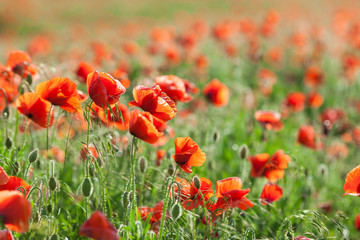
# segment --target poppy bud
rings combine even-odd
[[[246,144],[242,144],[239,149],[238,154],[240,158],[244,160],[245,158],[246,160],[249,154],[249,149],[247,145]]]
[[[49,185],[49,189],[52,191],[53,191],[57,188],[56,187],[57,184],[55,179],[52,175],[52,177],[50,177],[48,184]]]
[[[5,143],[6,148],[9,149],[12,147],[12,142],[9,137],[7,137]]]
[[[89,168],[89,175],[92,177],[96,176],[95,175],[95,171],[94,164],[92,163],[90,163]]]
[[[39,154],[39,149],[37,148],[35,149],[29,153],[28,158],[29,162],[32,163],[36,162],[38,160]]]
[[[29,74],[26,79],[26,80],[29,84],[30,86],[32,84],[32,80],[33,80],[31,75]]]
[[[84,196],[86,197],[90,197],[92,193],[93,189],[92,182],[91,184],[90,178],[86,177],[83,182],[82,185],[82,191]]]
[[[213,139],[214,143],[217,143],[220,139],[220,132],[216,130],[213,134]]]
[[[168,171],[168,175],[171,176],[172,176],[174,172],[174,168],[172,164],[169,164]]]
[[[3,114],[3,118],[8,119],[10,114],[8,106],[7,106],[3,109],[2,116]]]
[[[194,176],[193,180],[195,188],[198,189],[200,189],[201,185],[201,182],[199,178],[197,177],[199,176]]]
[[[175,203],[172,207],[170,212],[171,216],[174,220],[175,221],[181,217],[183,212],[183,210],[181,204],[180,205],[177,201],[177,203]]]
[[[146,159],[144,158],[146,157],[141,156],[139,159],[139,163],[138,161],[140,171],[143,173],[146,171],[147,167],[148,164]]]

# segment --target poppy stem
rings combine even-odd
[[[137,208],[136,189],[136,182],[135,167],[135,163],[137,144],[137,139],[134,135],[133,137],[131,151],[131,177],[130,181],[131,185],[132,201],[132,212],[133,210],[136,215]]]
[[[169,185],[166,186],[166,194],[164,202],[162,214],[161,221],[161,223],[158,238],[159,239],[161,240],[162,238],[163,231],[165,219],[166,212],[169,199],[170,193],[169,195],[173,182],[174,184],[174,179],[176,176],[178,169],[178,165],[176,165],[176,167],[174,171]]]

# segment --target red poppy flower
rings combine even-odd
[[[306,101],[306,97],[303,93],[299,92],[293,92],[295,93],[290,93],[287,97],[285,101],[285,105],[289,108],[294,112],[298,112],[303,110],[305,106]]]
[[[312,126],[308,125],[309,126],[302,126],[299,128],[297,140],[299,143],[307,147],[315,149],[321,149],[323,146],[324,145],[320,142],[316,142],[315,136],[316,137],[314,129]]]
[[[217,216],[223,212],[230,208],[239,208],[242,210],[246,210],[254,206],[254,205],[250,200],[245,197],[250,191],[250,189],[242,189],[242,180],[238,177],[231,177],[218,181],[217,180],[216,191],[216,197],[218,197],[217,201],[215,205],[213,205],[212,210]]]
[[[357,214],[354,221],[354,225],[357,231],[360,231],[360,214]]]
[[[192,173],[192,166],[196,166],[197,167],[202,166],[206,159],[205,155],[197,144],[189,137],[180,137],[175,139],[175,153],[172,157],[175,161],[184,171],[188,173]]]
[[[192,98],[186,91],[186,86],[183,80],[183,79],[173,75],[169,75],[165,76],[160,76],[155,78],[155,83],[160,86],[161,90],[167,94],[172,100],[176,102],[178,101],[183,102],[187,102],[191,100],[192,100]]]
[[[249,156],[249,160],[252,165],[252,168],[250,174],[253,177],[258,177],[263,176],[265,168],[265,166],[269,159],[270,155],[267,153],[261,153],[263,154],[258,154],[254,156]]]
[[[206,203],[210,198],[210,197],[214,195],[213,191],[211,187],[212,186],[212,182],[208,179],[204,178],[199,178],[200,182],[200,189],[196,189],[194,182],[190,184],[186,179],[180,178],[178,177],[176,181],[181,184],[181,190],[180,188],[181,195],[181,199],[183,207],[188,210],[196,209],[199,206],[204,206]],[[177,192],[177,190],[174,191]]]
[[[311,87],[319,87],[324,81],[324,75],[321,69],[316,66],[310,66],[306,71],[305,73],[304,80],[306,86]]]
[[[145,221],[153,211],[153,208],[149,207],[138,207],[138,212],[140,212],[141,219]]]
[[[0,230],[0,239],[3,240],[14,240],[14,238],[10,230],[6,229],[2,230]]]
[[[51,106],[50,102],[43,99],[36,93],[29,92],[22,95],[17,99],[16,104],[18,111],[34,122],[41,126],[41,127],[45,128],[47,127],[48,117],[50,113]],[[53,121],[53,111],[51,111],[51,114],[49,123],[49,127],[52,125]]]
[[[31,217],[31,205],[26,199],[23,194],[17,191],[10,191],[6,190],[4,191],[0,191],[0,215],[2,218],[2,223],[10,230],[15,231],[19,233],[24,233],[28,231],[29,225],[29,221]]]
[[[164,121],[167,121],[175,117],[177,111],[175,103],[166,95],[166,93],[161,91],[160,87],[157,85],[151,88],[143,86],[136,86],[133,90],[134,101],[129,102],[129,106],[136,106],[150,113],[154,116]]]
[[[6,173],[3,169],[4,168],[0,167],[0,185],[3,185],[8,183],[9,179],[8,175]]]
[[[140,139],[151,144],[155,143],[159,138],[159,137],[163,136],[163,132],[162,131],[164,128],[165,123],[161,120],[156,118],[149,113],[147,112],[141,112],[140,110],[136,109],[131,111],[130,116],[130,124],[129,129],[131,134]]]
[[[227,104],[229,100],[229,91],[226,85],[222,83],[218,80],[217,79],[213,79],[212,81],[203,88],[203,93],[210,102],[216,106],[220,107],[223,106],[227,105]]]
[[[151,217],[151,222],[157,222],[161,221],[163,210],[163,206],[164,202],[162,201],[159,202],[154,206]]]
[[[21,51],[14,51],[10,53],[10,54],[7,61],[6,66],[11,68],[12,71],[17,74],[25,78],[29,75],[35,75],[37,72],[36,68],[34,68],[31,64],[31,59],[29,55],[25,52]]]
[[[346,178],[345,180],[344,189],[345,193],[344,196],[347,195],[360,196],[360,165],[353,169],[348,173]]]
[[[19,188],[21,187],[25,189],[27,196],[30,190],[31,190],[32,186],[28,185],[24,180],[18,177],[14,176],[9,176],[8,182],[6,184],[2,185],[0,185],[0,191],[7,190],[18,190],[23,192],[23,189]]]
[[[88,151],[90,152],[88,153],[94,157],[94,158],[98,158],[99,156],[99,155],[96,148],[94,147],[96,146],[90,145],[87,147],[86,143],[85,145],[84,143],[80,152],[80,155],[82,160],[86,160],[87,158]]]
[[[131,82],[128,76],[128,73],[122,69],[118,68],[120,69],[116,69],[114,73],[114,77],[120,81],[121,83],[126,89],[130,87],[131,83]]]
[[[261,124],[268,130],[272,130],[277,131],[281,130],[283,128],[283,124],[281,121],[281,114],[277,112],[273,111],[267,111],[259,110],[255,112],[255,119]]]
[[[125,88],[119,81],[115,79],[110,75],[106,73],[96,71],[91,73],[87,77],[87,83],[88,93],[91,99],[100,107],[105,107],[108,105],[112,105],[116,103],[119,99],[122,94],[126,92]]]
[[[270,204],[272,203],[279,200],[282,196],[283,195],[283,191],[281,187],[275,184],[266,184],[264,187],[260,197],[261,201],[261,202],[263,205],[267,205],[269,202]]]
[[[309,93],[307,97],[307,101],[310,107],[313,108],[318,108],[323,104],[324,100],[323,96],[320,94],[316,92],[313,92]]]
[[[117,129],[122,130],[127,130],[129,127],[129,122],[130,114],[128,109],[125,105],[118,102],[113,107],[109,108],[109,107],[105,108],[105,112],[103,108],[99,108],[98,113],[98,115],[102,122],[106,123],[108,127],[110,127],[115,126]]]
[[[329,121],[330,125],[332,125],[338,121],[342,120],[343,119],[345,114],[343,110],[339,109],[330,108],[326,109],[321,113],[320,118],[322,122]]]
[[[86,83],[87,77],[90,73],[95,71],[95,69],[89,64],[85,62],[81,61],[78,66],[78,67],[76,71],[77,76],[78,76],[80,81],[84,83]]]
[[[77,111],[81,111],[80,98],[76,90],[76,84],[67,78],[60,77],[56,77],[41,83],[37,85],[36,90],[40,97],[50,102],[54,105],[59,106],[66,111],[73,113]]]
[[[84,222],[80,228],[79,233],[81,236],[85,236],[97,240],[116,240],[120,239],[117,235],[117,229],[109,222],[104,214],[99,211],[95,211],[90,217],[89,219]]]

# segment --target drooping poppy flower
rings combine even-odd
[[[134,101],[129,102],[129,106],[136,106],[150,113],[154,116],[164,121],[167,121],[175,117],[177,111],[176,107],[175,102],[170,99],[166,94],[166,93],[161,91],[160,87],[157,85],[151,88],[146,87],[139,85],[141,86],[136,86],[133,90]]]
[[[0,215],[2,218],[2,223],[5,224],[5,227],[12,231],[15,231],[19,233],[24,233],[28,231],[29,225],[29,221],[31,217],[31,205],[26,199],[23,194],[18,191],[11,191],[5,190],[0,192]]]
[[[229,100],[229,90],[227,86],[216,79],[213,79],[212,81],[203,88],[203,93],[209,101],[213,104],[218,107],[226,106]]]
[[[96,240],[116,240],[121,239],[117,235],[117,230],[113,225],[113,224],[109,222],[105,215],[99,211],[95,211],[90,217],[89,219],[84,222],[80,228],[79,233],[81,236],[85,236]]]
[[[318,108],[323,104],[324,100],[323,96],[320,94],[316,92],[313,92],[309,93],[307,97],[307,101],[308,105],[312,108]]]
[[[215,216],[217,216],[223,212],[230,208],[239,208],[242,210],[247,210],[255,205],[248,199],[246,197],[250,191],[250,189],[242,189],[242,180],[238,177],[230,177],[216,182],[216,197],[218,198],[216,204],[212,206],[211,211],[215,213]]]
[[[181,190],[180,188],[181,196],[181,201],[184,208],[188,210],[196,209],[199,206],[204,206],[209,199],[213,196],[212,183],[209,179],[203,178],[199,178],[200,182],[200,187],[201,188],[197,189],[194,182],[190,183],[185,179],[180,178],[178,177],[176,181],[181,184]],[[176,193],[177,191],[177,187],[175,191]]]
[[[349,172],[346,177],[344,187],[345,194],[344,195],[360,196],[360,165],[356,167]]]
[[[11,69],[14,73],[19,75],[24,78],[25,78],[29,75],[34,75],[38,72],[37,71],[35,67],[31,65],[31,59],[29,55],[25,52],[21,51],[12,51],[7,59],[6,66],[11,68]]]
[[[116,103],[119,99],[122,94],[126,92],[125,88],[119,81],[115,79],[110,75],[106,73],[96,71],[91,73],[87,77],[87,83],[88,93],[90,97],[94,102],[94,103],[100,107],[105,107],[108,105],[112,105]]]
[[[357,231],[360,231],[360,214],[357,214],[354,221],[354,225]]]
[[[206,159],[205,155],[197,144],[189,137],[180,137],[175,139],[175,153],[172,157],[175,161],[182,169],[183,170],[188,173],[192,173],[192,166],[196,166],[197,167],[202,166]]]
[[[90,73],[95,71],[95,69],[89,64],[83,61],[81,61],[78,66],[77,71],[76,69],[76,74],[81,82],[86,83],[87,77]]]
[[[183,80],[183,79],[173,75],[167,75],[163,76],[160,76],[155,78],[155,83],[160,86],[161,90],[167,94],[173,101],[178,102],[176,101],[184,102],[188,102],[193,99],[192,98],[186,91],[186,86]]]
[[[10,230],[6,229],[2,230],[0,230],[0,239],[3,240],[14,240],[14,238]]]
[[[323,84],[324,80],[324,76],[323,72],[319,67],[315,66],[311,66],[309,67],[308,67],[305,73],[304,80],[306,86],[311,88],[318,87]]]
[[[8,183],[9,179],[8,175],[6,173],[3,169],[4,168],[0,167],[0,185],[3,185]]]
[[[273,87],[277,80],[276,75],[271,71],[267,69],[261,69],[258,73],[258,86],[260,91],[266,96],[270,95],[272,91]]]
[[[285,101],[285,106],[289,108],[292,112],[298,112],[303,110],[305,106],[306,100],[306,95],[300,92],[293,92],[288,95]]]
[[[304,125],[299,128],[297,140],[299,143],[307,147],[315,149],[320,149],[323,147],[323,143],[319,142],[316,141],[316,135],[313,127],[309,125]]]
[[[99,108],[98,115],[101,121],[105,123],[109,127],[115,126],[117,129],[122,130],[127,130],[129,127],[129,122],[130,114],[128,109],[125,105],[118,102],[113,107],[109,108],[109,107],[105,108],[105,110],[101,108]]]
[[[82,160],[86,160],[87,159],[87,155],[89,151],[89,154],[95,158],[98,158],[99,156],[99,155],[95,146],[91,145],[90,145],[87,147],[86,143],[85,145],[84,143],[80,152],[80,155]]]
[[[283,124],[281,121],[281,114],[277,112],[273,111],[267,111],[259,110],[255,112],[255,119],[261,124],[268,130],[272,130],[277,131],[281,130],[283,128]]]
[[[130,115],[130,119],[129,130],[131,134],[140,139],[151,144],[155,143],[163,134],[162,130],[163,130],[165,123],[161,120],[156,118],[149,113],[147,112],[141,112],[140,110],[136,109],[131,111]]]
[[[274,202],[279,200],[282,196],[283,195],[283,191],[281,187],[275,184],[266,184],[263,189],[260,197],[262,205],[266,205],[270,203],[270,204]]]
[[[43,99],[36,93],[29,92],[22,95],[17,99],[16,104],[18,111],[37,124],[44,128],[46,128],[48,124],[50,128],[53,122],[53,111],[50,112],[51,107],[51,103],[50,102]],[[47,123],[48,121],[49,115],[50,113],[50,119],[49,123]]]
[[[14,176],[9,176],[8,182],[6,184],[0,185],[0,191],[9,190],[18,190],[23,192],[23,190],[24,189],[25,189],[27,196],[30,190],[31,190],[32,186],[28,185],[24,180],[18,177]],[[20,188],[24,188],[22,189]]]
[[[40,97],[46,100],[51,102],[54,106],[59,106],[66,111],[72,113],[81,111],[81,101],[79,96],[76,90],[76,84],[67,78],[60,77],[56,77],[41,83],[37,85],[36,90]]]

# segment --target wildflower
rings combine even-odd
[[[90,73],[95,71],[95,69],[89,64],[83,61],[81,61],[78,66],[77,71],[76,69],[76,74],[81,82],[86,83],[87,77]]]
[[[359,196],[360,194],[360,165],[350,171],[347,175],[345,180],[344,189],[345,193],[344,196],[347,195]]]
[[[107,107],[105,109],[101,108],[98,109],[98,113],[97,113],[101,121],[105,123],[108,127],[115,126],[117,129],[122,130],[127,130],[129,127],[129,122],[130,114],[128,109],[125,105],[118,102],[112,107],[111,108]]]
[[[6,184],[0,185],[0,192],[6,190],[18,190],[23,192],[25,189],[27,196],[30,190],[31,190],[32,186],[28,185],[24,180],[18,177],[14,176],[9,176],[8,181]],[[24,189],[21,189],[22,188]]]
[[[315,132],[313,127],[309,125],[304,125],[299,128],[297,140],[299,143],[307,147],[315,149],[320,149],[323,147],[323,143],[319,142],[316,142],[315,136],[316,138]]]
[[[97,240],[115,240],[120,239],[117,235],[117,229],[109,222],[104,214],[99,211],[95,211],[90,217],[89,219],[84,222],[80,228],[79,232],[81,236],[85,236]]]
[[[266,184],[263,189],[260,197],[261,201],[262,204],[265,205],[269,203],[271,204],[272,203],[279,200],[282,196],[283,195],[283,191],[281,187],[275,184]]]
[[[227,105],[227,104],[229,100],[229,90],[226,85],[222,83],[218,80],[217,79],[213,79],[209,84],[204,87],[203,92],[203,93],[210,102],[216,106],[219,107]]]
[[[277,112],[273,111],[267,111],[259,110],[255,112],[255,119],[261,124],[268,130],[272,130],[277,131],[281,130],[283,128],[283,124],[281,121],[281,114]]]
[[[167,94],[174,102],[180,101],[181,102],[188,102],[193,99],[192,98],[186,91],[186,86],[183,80],[183,79],[173,75],[167,75],[163,76],[160,76],[155,78],[155,83],[160,86],[161,90]]]

